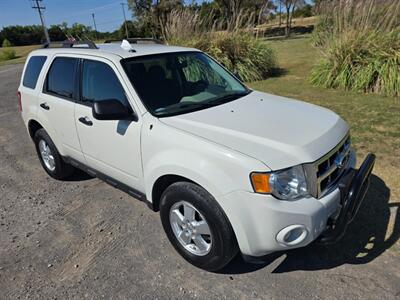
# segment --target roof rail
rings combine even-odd
[[[127,40],[129,43],[133,44],[137,44],[141,43],[145,44],[147,43],[160,44],[164,44],[161,40],[153,38],[128,38],[124,40]],[[113,39],[109,40],[107,40],[103,43],[111,43],[122,42],[123,40]]]
[[[64,40],[66,41],[57,42],[45,43],[43,46],[43,48],[83,48],[94,49],[98,49],[98,48],[94,42],[89,40],[75,41],[77,40]],[[87,47],[73,47],[76,45],[87,45]],[[50,47],[52,46],[60,46],[58,47]]]

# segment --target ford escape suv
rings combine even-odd
[[[89,41],[85,43],[67,42],[60,47],[49,46],[29,53],[18,91],[20,108],[23,120],[34,143],[43,168],[52,178],[63,179],[69,176],[78,168],[102,179],[146,203],[155,211],[159,211],[164,229],[171,243],[186,260],[203,269],[214,271],[224,267],[239,251],[245,258],[256,259],[272,252],[306,246],[315,240],[328,244],[340,239],[353,219],[366,193],[375,159],[370,153],[359,168],[355,169],[356,159],[351,143],[348,124],[336,114],[322,107],[249,89],[236,77],[208,55],[196,49],[169,46],[136,39],[97,45]]]

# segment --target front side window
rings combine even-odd
[[[202,109],[232,101],[248,94],[250,91],[233,76],[212,59],[203,53],[199,52],[178,52],[176,53],[168,53],[131,58],[125,59],[121,62],[136,91],[144,104],[151,113],[158,117],[162,117],[180,114]]]
[[[35,89],[39,75],[45,62],[47,58],[46,56],[32,56],[29,60],[29,61],[26,68],[23,80],[23,86],[33,89]]]
[[[79,61],[75,58],[63,57],[57,57],[53,62],[48,73],[47,78],[47,84],[46,91],[54,95],[72,99],[74,95],[75,85],[75,76],[77,68],[77,63]]]
[[[108,65],[102,62],[89,60],[85,60],[83,64],[82,79],[82,102],[90,103],[105,100],[109,100],[113,99],[119,101],[127,107],[128,103],[125,92],[118,78],[112,68]]]

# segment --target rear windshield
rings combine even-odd
[[[29,60],[29,61],[26,68],[23,80],[23,86],[33,89],[35,89],[38,78],[38,77],[45,62],[47,57],[45,56],[32,56]]]

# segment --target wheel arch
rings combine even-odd
[[[160,176],[154,183],[151,192],[152,207],[154,211],[159,211],[159,206],[162,194],[169,186],[177,182],[190,182],[195,184],[201,186],[201,185],[186,177],[174,174],[167,174]]]
[[[60,141],[59,140],[54,127],[49,123],[45,120],[38,121],[37,119],[32,118],[26,123],[28,132],[32,140],[33,140],[36,132],[41,129],[44,129],[46,132],[50,137],[52,141],[61,155],[64,155],[64,150]]]
[[[28,121],[28,131],[31,138],[33,139],[35,134],[38,130],[43,128],[43,126],[36,120],[32,119]]]

